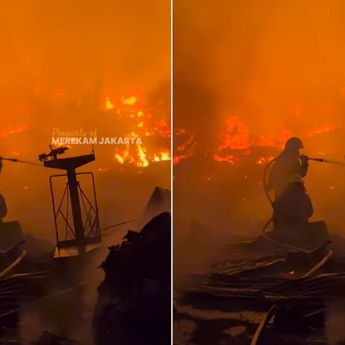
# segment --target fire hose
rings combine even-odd
[[[267,221],[263,227],[262,232],[262,237],[266,240],[272,243],[291,250],[296,251],[301,251],[307,253],[311,252],[303,248],[285,243],[272,238],[268,236],[266,231],[270,225],[273,221],[273,214],[272,217]],[[265,195],[267,199],[273,208],[273,201],[269,193],[268,184],[268,175],[269,171],[273,164],[281,155],[274,158],[266,164],[263,174],[263,187]],[[321,158],[307,157],[308,161],[313,161],[332,164],[345,166],[345,163],[343,162]]]
[[[284,248],[296,251],[297,250],[298,251],[309,252],[303,248],[300,248],[274,239],[268,236],[266,232],[268,228],[273,221],[273,213],[271,217],[267,222],[266,222],[262,230],[262,237],[269,242],[270,242]],[[265,195],[267,199],[271,205],[273,210],[273,201],[269,193],[268,184],[268,175],[269,171],[273,164],[281,155],[278,155],[278,156],[274,158],[266,164],[263,174],[263,187]]]
[[[31,161],[24,160],[16,158],[12,158],[4,157],[0,156],[0,168],[1,170],[2,162],[3,161],[10,161],[10,162],[26,164],[37,166],[41,166],[41,164]]]
[[[266,197],[270,203],[272,205],[273,205],[273,201],[269,193],[267,179],[269,170],[274,162],[282,155],[278,155],[278,156],[274,158],[266,164],[263,174],[263,186]],[[345,162],[343,162],[321,158],[308,157],[306,156],[309,162],[310,161],[314,161],[318,162],[327,163],[338,165],[345,166]]]
[[[274,304],[264,316],[255,332],[251,341],[250,345],[255,345],[259,344],[263,333],[267,325],[272,319],[276,313],[277,309],[277,304]],[[305,252],[309,253],[311,252],[301,248],[297,247],[275,240],[271,238],[266,234],[266,230],[273,220],[273,215],[268,222],[264,225],[263,229],[262,234],[265,239],[278,245],[286,248]],[[333,254],[333,250],[329,250],[326,255],[307,272],[303,276],[303,278],[307,278],[315,274],[319,269],[325,265]],[[269,170],[273,163],[277,160],[279,156],[269,162],[265,167],[263,177],[263,185],[266,196],[273,208],[273,201],[269,193],[267,181],[267,177]],[[329,160],[321,158],[309,158],[308,156],[308,160],[313,160],[313,161],[329,163],[339,165],[345,165],[343,162]]]

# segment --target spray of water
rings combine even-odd
[[[309,160],[325,163],[333,164],[336,165],[345,166],[345,162],[335,160],[331,160],[322,158],[310,158],[309,156]]]
[[[10,162],[26,164],[28,165],[39,166],[41,167],[42,165],[36,162],[25,160],[14,158],[10,158],[0,157],[0,160],[10,161]]]

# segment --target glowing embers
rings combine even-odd
[[[154,157],[154,161],[156,162],[163,161],[167,161],[171,159],[170,154],[171,153],[167,151],[163,152],[165,151],[161,152],[160,151],[160,155],[155,155]]]
[[[105,103],[105,110],[110,110],[114,109],[114,105],[113,104],[109,98],[106,98]]]
[[[135,96],[131,96],[127,97],[122,97],[122,102],[124,105],[128,105],[132,106],[136,104],[138,100],[139,99]]]
[[[173,163],[176,164],[180,163],[181,161],[194,155],[195,148],[197,144],[196,140],[196,136],[195,132],[190,132],[188,131],[184,128],[180,128],[176,130],[175,131],[175,137],[177,144],[175,145],[174,152],[174,158]]]

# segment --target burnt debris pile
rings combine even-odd
[[[190,340],[197,339],[205,326],[200,316],[216,310],[230,318],[219,329],[219,339],[232,341],[236,344],[266,345],[287,344],[341,344],[329,338],[335,336],[344,342],[344,335],[338,323],[344,318],[345,258],[345,240],[336,235],[330,235],[328,240],[311,250],[296,246],[280,246],[278,240],[270,241],[263,237],[231,244],[227,246],[226,259],[214,262],[204,274],[195,274],[194,284],[185,289],[184,293],[176,303],[176,318],[183,325],[193,322],[195,329],[190,335]],[[243,326],[243,333],[235,338],[225,335],[226,328],[234,324]],[[204,344],[201,339],[195,344]],[[247,317],[255,314],[255,318]]]
[[[47,274],[33,269],[29,272],[24,272],[20,270],[28,259],[27,251],[21,247],[25,244],[25,241],[21,241],[16,244],[4,250],[0,250],[0,330],[1,344],[7,344],[6,339],[11,343],[16,344],[15,340],[17,337],[18,328],[20,324],[20,313],[24,307],[29,305],[39,296],[39,287]]]
[[[128,231],[121,245],[110,247],[108,256],[101,266],[105,273],[105,277],[98,289],[99,295],[95,310],[93,323],[96,345],[108,345],[117,343],[126,345],[147,344],[168,344],[170,340],[170,323],[171,277],[170,273],[171,253],[171,232],[170,215],[167,211],[154,218],[142,228],[141,232]]]
[[[81,345],[80,343],[74,340],[72,340],[64,336],[57,336],[49,332],[43,332],[42,334],[37,341],[36,341],[30,344],[33,345]]]

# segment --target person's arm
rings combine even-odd
[[[309,160],[307,156],[303,155],[301,155],[300,158],[301,163],[299,169],[299,174],[303,177],[305,177],[307,175],[309,164],[308,160]]]

